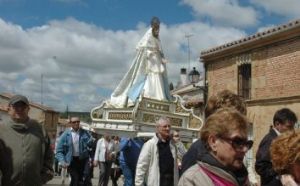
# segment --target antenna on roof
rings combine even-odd
[[[185,34],[185,38],[187,39],[188,55],[188,72],[191,70],[190,65],[190,45],[189,38],[193,36],[193,34]]]

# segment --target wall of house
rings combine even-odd
[[[260,99],[282,97],[293,96],[300,95],[300,38],[294,38],[296,39],[280,42],[263,48],[253,52],[252,67],[252,99]]]
[[[253,151],[255,153],[261,140],[269,130],[272,123],[274,113],[278,110],[285,107],[289,108],[295,112],[300,119],[300,116],[300,63],[300,37],[276,43],[250,51],[252,58],[251,66],[252,70],[251,99],[247,101],[247,116],[253,124],[253,138],[254,142]],[[238,90],[238,67],[235,59],[241,54],[236,54],[209,62],[207,66],[207,77],[209,89],[209,96],[224,89],[228,89],[236,93]]]
[[[295,96],[300,95],[300,38],[295,38],[290,40],[284,41],[253,50],[248,52],[252,54],[252,84],[251,99],[259,99],[283,97]],[[228,89],[237,93],[237,87],[238,67],[236,64],[236,57],[240,54],[210,62],[207,66],[207,77],[209,88],[209,95],[224,89]]]
[[[237,93],[237,70],[236,61],[232,58],[228,58],[226,59],[222,59],[218,61],[215,61],[211,63],[207,66],[207,80],[209,88],[208,96],[209,95],[210,96],[222,90],[227,89]]]
[[[39,122],[41,122],[45,120],[45,118],[44,111],[39,108],[38,108],[31,106],[30,107],[29,114],[30,118],[32,118],[38,121]]]
[[[1,122],[6,120],[10,117],[9,116],[6,111],[0,110],[0,125],[1,123]]]
[[[56,130],[58,122],[59,114],[54,112],[45,112],[45,126],[48,132],[52,134],[52,133],[55,134],[56,134]]]

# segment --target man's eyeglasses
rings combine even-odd
[[[80,121],[71,121],[71,123],[80,123]]]
[[[248,140],[243,138],[237,137],[232,138],[220,137],[222,139],[229,143],[234,149],[243,149],[241,148],[245,147],[249,150],[253,146],[253,142],[252,140]]]

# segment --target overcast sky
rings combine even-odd
[[[161,20],[161,28],[160,37],[165,55],[170,62],[167,67],[170,82],[176,85],[179,79],[180,68],[191,68],[195,66],[199,72],[203,70],[199,60],[199,56],[201,51],[235,40],[265,29],[294,20],[300,17],[300,0],[162,0],[27,0],[0,0],[0,92],[16,93],[28,96],[30,100],[41,104],[41,96],[44,104],[53,108],[58,111],[65,111],[68,104],[70,111],[89,111],[104,100],[109,98],[111,93],[120,81],[130,66],[134,57],[136,44],[149,27],[149,22],[153,16],[158,16]],[[186,35],[192,35],[189,39],[190,47],[190,63],[188,59],[187,40]]]

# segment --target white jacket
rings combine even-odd
[[[97,143],[94,159],[94,161],[106,162],[105,161],[106,148],[105,145],[105,140],[106,139],[102,138],[98,140]],[[112,155],[116,155],[116,154],[118,150],[118,149],[113,140],[110,140],[108,143],[107,149]]]
[[[158,151],[157,144],[159,140],[157,136],[155,134],[155,136],[146,142],[143,146],[137,163],[135,179],[135,186],[142,186],[144,182],[145,180],[147,184],[147,186],[159,186],[160,179],[159,162],[159,155]],[[178,176],[177,155],[176,148],[172,141],[170,141],[170,146],[171,150],[174,160],[174,185],[177,186],[178,182]]]

